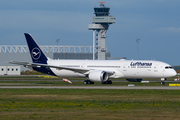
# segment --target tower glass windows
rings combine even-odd
[[[108,16],[109,14],[109,12],[110,8],[94,8],[94,12],[96,13],[93,13],[97,16]]]

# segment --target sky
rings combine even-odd
[[[111,57],[125,57],[129,60],[137,60],[137,45],[136,38],[140,39],[138,46],[139,50],[139,60],[156,60],[165,62],[171,65],[180,65],[180,54],[179,50],[180,42],[180,17],[179,13],[180,9],[180,0],[104,0],[105,6],[110,7],[110,15],[115,16],[117,20],[115,24],[110,25],[109,29],[106,34],[107,35],[106,42],[107,50],[111,53]],[[92,23],[92,17],[94,12],[93,8],[99,6],[99,0],[30,0],[0,0],[0,45],[26,45],[25,38],[23,33],[30,33],[40,45],[56,45],[57,38],[60,38],[59,45],[71,46],[92,46],[92,31],[88,29],[88,25]]]

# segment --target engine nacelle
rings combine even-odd
[[[90,72],[90,73],[88,77],[90,81],[97,82],[104,82],[108,80],[108,73],[104,71],[94,71]]]
[[[127,81],[132,82],[140,82],[144,80],[142,79],[126,79]]]

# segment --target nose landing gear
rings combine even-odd
[[[161,81],[161,85],[164,85],[166,83],[163,81]]]
[[[164,85],[166,83],[164,81],[168,79],[166,78],[161,78],[161,85]]]

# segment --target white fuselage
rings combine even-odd
[[[158,61],[138,60],[49,60],[47,61],[48,65],[52,65],[68,67],[75,68],[81,68],[95,70],[108,71],[112,71],[115,73],[111,75],[110,74],[109,78],[166,78],[175,76],[177,74],[175,70],[168,64],[163,62]],[[80,73],[69,70],[59,69],[55,68],[51,68],[51,69],[57,76],[62,77],[85,77],[85,75]]]

